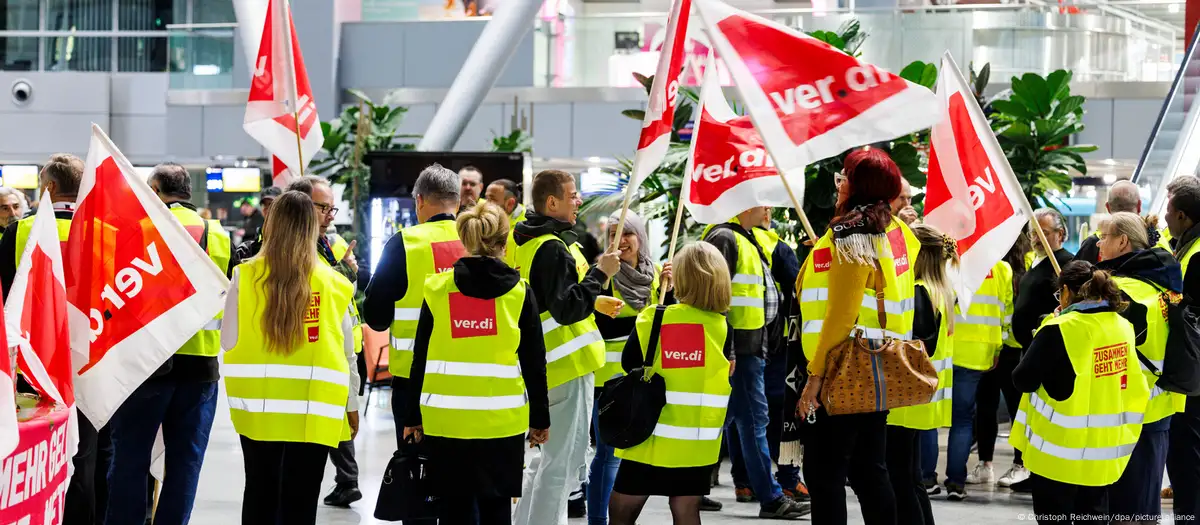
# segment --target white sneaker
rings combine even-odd
[[[1024,481],[1030,477],[1030,473],[1023,465],[1013,465],[998,481],[998,485],[1002,487],[1009,487],[1014,484]]]
[[[995,478],[993,466],[979,462],[974,468],[966,477],[966,484],[990,484],[994,482]]]

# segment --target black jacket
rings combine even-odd
[[[1099,267],[1109,271],[1116,276],[1128,277],[1146,281],[1164,290],[1182,293],[1183,280],[1179,264],[1170,253],[1163,249],[1156,247],[1126,254],[1111,260],[1099,263]],[[1120,315],[1133,325],[1136,336],[1136,344],[1140,345],[1145,343],[1147,324],[1147,311],[1145,306],[1133,301],[1131,296],[1122,291],[1122,295],[1129,305]]]
[[[738,255],[738,245],[735,235],[740,235],[757,248],[758,255],[763,264],[767,264],[766,256],[753,236],[739,224],[725,223],[710,230],[703,240],[719,249],[726,261],[731,277],[736,274]],[[782,339],[782,330],[787,308],[781,306],[786,302],[781,300],[780,314],[762,329],[752,330],[734,329],[733,342],[736,355],[751,355],[763,357],[763,349],[764,337],[769,341],[778,341]],[[773,279],[776,271],[773,269],[764,276]],[[794,287],[795,276],[791,276]]]
[[[1061,330],[1058,325],[1048,325],[1043,327],[1025,348],[1024,354],[1012,374],[1013,384],[1018,391],[1026,393],[1036,392],[1042,386],[1048,395],[1056,401],[1064,401],[1072,395],[1076,376],[1066,349]],[[1111,306],[1104,304],[1103,306],[1077,309],[1081,314],[1098,313],[1115,311]],[[1137,363],[1132,366],[1141,367]]]
[[[14,279],[18,263],[18,257],[23,254],[16,253],[16,235],[18,220],[13,220],[5,229],[3,235],[0,239],[0,285],[2,289],[3,296],[6,300]],[[54,212],[57,219],[71,220],[73,216],[73,211],[59,210]],[[23,218],[32,218],[37,211],[32,211]]]
[[[1074,260],[1079,260],[1088,262],[1094,265],[1098,263],[1099,259],[1098,237],[1094,234],[1087,236],[1081,243],[1079,249],[1075,255]]]
[[[546,429],[551,426],[548,406],[546,368],[546,352],[542,335],[538,308],[532,295],[526,293],[519,320],[520,340],[517,351],[522,377],[524,381],[529,405],[529,427],[536,429]],[[511,290],[520,280],[520,273],[495,258],[473,256],[460,259],[454,265],[454,283],[465,296],[483,299],[490,299],[502,296]],[[434,319],[427,304],[423,304],[421,310],[414,342],[414,359],[407,392],[408,414],[405,426],[416,426],[422,423],[420,400]],[[490,348],[479,348],[481,352]]]
[[[537,305],[544,311],[548,311],[555,321],[562,325],[572,324],[585,320],[594,313],[596,297],[600,295],[603,284],[608,277],[594,265],[580,282],[578,276],[575,259],[566,248],[577,240],[571,224],[529,211],[526,221],[519,223],[514,229],[514,238],[518,248],[542,235],[551,234],[559,237],[564,243],[547,242],[540,246],[532,259],[529,275],[530,287]]]
[[[931,298],[924,286],[916,286],[914,298],[914,317],[912,334],[915,339],[923,341],[928,355],[932,357],[936,351],[940,332],[941,314],[932,302]]]
[[[1040,326],[1041,320],[1044,316],[1053,312],[1059,306],[1053,295],[1057,289],[1055,285],[1057,278],[1052,266],[1048,260],[1042,259],[1021,278],[1015,300],[1012,327],[1015,338],[1022,348],[1028,348],[1033,338],[1033,332]],[[1064,266],[1073,259],[1072,253],[1059,248],[1054,255],[1060,266]]]
[[[366,289],[361,313],[363,321],[374,330],[380,332],[387,332],[393,322],[395,303],[405,296],[409,288],[405,248],[402,235],[398,233],[390,238],[383,248],[379,261]],[[456,218],[450,214],[437,214],[426,222],[452,221]],[[418,283],[419,287],[425,283]]]

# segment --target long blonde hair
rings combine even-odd
[[[316,263],[316,242],[320,231],[312,199],[300,191],[287,191],[273,202],[264,227],[262,248],[258,256],[264,260],[266,270],[260,280],[265,290],[266,301],[261,327],[268,352],[286,355],[294,353],[306,341],[303,328],[305,312],[309,305],[311,290],[310,277]]]
[[[923,281],[932,301],[941,311],[944,317],[948,317],[947,322],[952,332],[954,326],[956,294],[950,281],[948,267],[952,266],[957,268],[959,261],[956,241],[933,227],[925,224],[912,226],[913,233],[921,245],[914,267],[915,277]]]
[[[702,240],[683,247],[675,256],[672,263],[675,282],[675,297],[679,302],[707,311],[722,313],[728,311],[731,300],[731,280],[727,264],[718,250],[712,245]]]
[[[463,244],[468,253],[477,256],[485,256],[503,259],[507,243],[509,227],[508,215],[498,206],[488,201],[483,201],[459,215],[456,222],[456,229]]]

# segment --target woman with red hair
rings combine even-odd
[[[885,443],[887,411],[831,416],[824,411],[818,398],[826,371],[826,355],[859,329],[872,347],[880,346],[885,338],[911,339],[913,307],[915,280],[913,267],[920,244],[906,224],[893,218],[889,204],[902,190],[902,177],[897,166],[882,149],[860,149],[849,154],[844,163],[845,182],[839,186],[836,213],[826,234],[816,243],[801,270],[800,296],[802,343],[808,363],[809,376],[796,411],[813,422],[805,434],[804,475],[812,500],[812,522],[824,525],[846,524],[845,487],[847,478],[858,497],[865,525],[896,525],[896,499],[887,472]],[[879,326],[874,285],[875,272],[881,272],[885,282],[884,297],[886,327]]]

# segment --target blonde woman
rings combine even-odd
[[[511,523],[510,498],[521,496],[525,441],[532,447],[547,442],[550,424],[545,351],[539,314],[527,282],[504,262],[509,223],[507,214],[496,205],[485,201],[458,215],[457,231],[469,255],[454,262],[453,271],[430,276],[425,282],[424,297],[416,333],[404,437],[424,442],[430,454],[434,488],[443,503],[439,522],[443,525],[507,525]]]
[[[246,476],[242,512],[242,525],[273,523],[310,525],[316,522],[316,510],[328,454],[342,440],[351,439],[358,429],[357,393],[358,383],[350,308],[355,287],[325,264],[317,264],[315,245],[319,228],[310,197],[291,190],[276,200],[264,229],[264,243],[259,255],[234,269],[226,304],[221,339],[226,352],[223,367],[232,421],[241,439]]]
[[[634,525],[648,497],[652,495],[668,496],[674,525],[699,525],[701,498],[709,493],[711,472],[718,459],[729,394],[733,353],[731,329],[725,316],[731,302],[731,279],[724,258],[716,248],[706,242],[695,242],[681,249],[672,263],[676,271],[675,296],[679,303],[665,308],[652,370],[665,380],[667,401],[653,435],[647,441],[628,449],[618,449],[616,454],[621,460],[610,499],[609,516],[611,525]],[[622,364],[626,372],[643,366],[656,312],[651,306],[640,313],[623,351]]]

